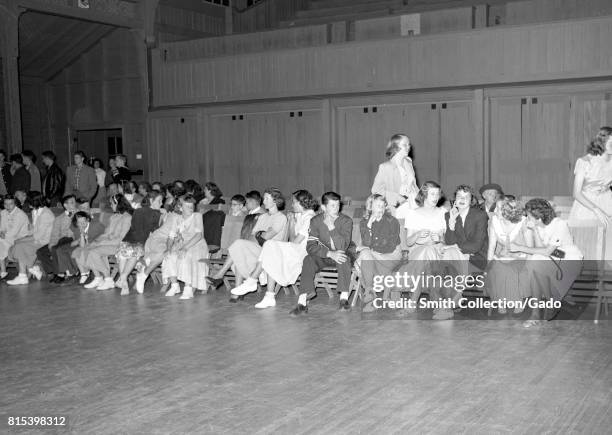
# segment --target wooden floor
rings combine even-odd
[[[280,295],[278,307],[258,312],[252,305],[260,296],[252,295],[243,304],[229,304],[224,291],[198,296],[189,302],[162,296],[152,287],[142,295],[119,296],[119,291],[102,292],[37,283],[17,289],[0,284],[0,415],[40,415],[63,414],[69,416],[69,431],[42,431],[36,433],[120,434],[193,433],[204,434],[401,433],[489,434],[500,433],[609,433],[612,426],[612,329],[610,321],[558,320],[536,330],[523,329],[519,320],[459,320],[443,322],[424,320],[362,320],[359,312],[341,313],[322,291],[305,317],[295,319],[287,315],[296,298]],[[0,433],[11,433],[2,420]]]

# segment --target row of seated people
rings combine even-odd
[[[207,280],[218,287],[225,272],[232,267],[238,284],[232,293],[234,300],[257,289],[257,280],[268,285],[265,297],[257,306],[263,308],[275,305],[275,283],[284,286],[294,283],[301,276],[301,291],[294,314],[307,312],[307,300],[315,294],[314,275],[324,267],[336,266],[342,309],[348,309],[349,282],[353,263],[359,264],[363,285],[370,300],[374,294],[374,276],[402,269],[413,275],[433,271],[431,264],[437,261],[457,261],[460,265],[455,272],[470,273],[468,263],[480,271],[488,267],[491,285],[487,287],[492,296],[513,298],[530,296],[562,298],[579,272],[579,263],[566,260],[581,260],[581,254],[574,245],[566,223],[556,217],[549,202],[535,198],[523,206],[511,198],[500,198],[490,223],[487,213],[473,206],[474,194],[469,186],[458,186],[451,210],[438,207],[441,192],[438,184],[428,181],[420,189],[416,209],[408,210],[404,220],[409,250],[408,263],[402,264],[399,221],[389,213],[385,197],[373,194],[367,201],[367,212],[360,224],[362,245],[358,250],[352,241],[352,220],[340,212],[340,196],[332,191],[322,195],[322,213],[317,214],[318,204],[309,192],[300,189],[292,195],[293,213],[283,214],[285,199],[278,189],[268,189],[263,197],[264,214],[256,197],[247,198],[244,205],[251,215],[259,215],[248,232],[230,246],[228,259],[222,268]],[[163,193],[154,191],[145,197],[142,207],[134,210],[122,194],[111,196],[111,206],[114,212],[105,228],[83,211],[77,212],[74,195],[63,198],[65,213],[55,218],[38,197],[33,200],[32,224],[16,205],[13,197],[7,197],[0,221],[0,256],[5,277],[5,259],[12,256],[19,264],[19,274],[10,284],[28,283],[26,272],[38,258],[46,273],[55,274],[55,281],[78,275],[81,284],[102,290],[120,287],[123,295],[128,293],[127,276],[137,267],[136,290],[142,292],[147,276],[161,264],[163,284],[170,287],[166,294],[172,296],[180,292],[179,280],[185,284],[182,299],[192,298],[194,289],[206,290],[208,246],[203,236],[203,221],[192,195],[175,196],[169,188],[165,205]],[[524,262],[528,259],[547,259],[556,248],[565,252],[563,261]],[[119,279],[115,282],[111,276],[108,258],[115,254],[119,265]],[[232,199],[232,214],[242,215],[240,196]],[[440,310],[433,315],[440,319],[452,317],[452,311]],[[412,297],[417,299],[421,289],[413,288]],[[562,279],[556,279],[556,270],[563,268]],[[504,274],[514,276],[514,281],[504,278]],[[90,271],[95,277],[86,284]]]

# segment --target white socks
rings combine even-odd
[[[303,293],[299,295],[298,300],[298,304],[301,305],[306,306],[307,302],[307,294]]]
[[[343,300],[348,300],[349,296],[349,293],[347,292],[341,292],[340,299]]]

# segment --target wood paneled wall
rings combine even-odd
[[[50,121],[45,84],[42,80],[35,78],[21,77],[20,89],[21,101],[21,115],[22,125],[23,147],[32,151],[39,156],[41,152],[50,149],[51,138],[50,135]]]
[[[286,20],[294,16],[297,11],[305,7],[307,0],[267,0],[243,11],[235,11],[233,18],[233,32],[238,33],[253,32],[270,29],[278,26],[281,21]]]
[[[192,10],[185,8],[175,7],[171,4],[161,2],[156,11],[155,27],[157,38],[160,42],[169,42],[200,38],[213,35],[222,35],[226,33],[225,12],[223,7],[203,3],[199,5],[200,11]]]
[[[178,42],[169,44],[160,44],[159,49],[165,62],[171,62],[221,56],[226,56],[270,50],[291,49],[323,45],[327,43],[327,25],[319,25],[276,30],[245,34],[239,34]]]
[[[0,149],[6,149],[7,137],[6,123],[4,92],[3,79],[2,59],[0,56]]]
[[[159,50],[152,52],[154,101],[155,106],[165,106],[272,98],[292,98],[308,96],[363,92],[413,90],[428,88],[471,86],[550,80],[609,76],[612,65],[612,44],[597,43],[612,39],[612,17],[567,22],[509,27],[380,41],[358,42],[299,49],[179,62],[163,62]]]
[[[76,129],[100,129],[123,128],[123,147],[132,169],[147,169],[146,152],[144,145],[146,114],[147,107],[144,71],[146,71],[143,41],[138,32],[118,29],[95,45],[78,60],[47,85],[51,104],[51,125],[53,142],[50,147],[65,162],[69,160],[70,153],[74,151],[70,140],[76,137]],[[137,153],[143,155],[144,159],[136,160]]]
[[[229,106],[170,110],[149,113],[149,142],[152,150],[158,152],[157,175],[153,179],[195,178],[200,181],[213,180],[219,184],[226,195],[278,185],[286,193],[301,187],[319,193],[331,189],[361,200],[368,195],[379,164],[385,160],[384,149],[391,134],[402,132],[409,135],[413,144],[413,159],[419,183],[431,180],[438,181],[449,195],[458,184],[469,184],[477,188],[487,182],[499,182],[508,193],[519,195],[570,195],[575,160],[585,153],[586,145],[602,125],[612,124],[611,82],[588,82],[573,84],[515,87],[378,95],[260,104],[238,104]]]
[[[519,24],[532,23],[588,17],[595,17],[612,14],[612,1],[606,0],[527,0],[508,2],[505,6],[505,24]]]

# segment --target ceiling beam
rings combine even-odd
[[[46,80],[50,80],[60,73],[76,61],[85,53],[116,28],[104,25],[96,25],[89,29],[73,43],[68,45],[41,68],[42,75]]]
[[[76,18],[87,21],[114,25],[119,27],[134,28],[142,28],[143,24],[143,20],[138,17],[127,17],[123,15],[106,12],[102,10],[92,8],[86,9],[58,4],[42,0],[16,0],[19,6],[29,10],[51,14]]]
[[[69,22],[69,25],[65,26],[61,31],[46,39],[45,43],[41,44],[37,50],[31,54],[23,47],[20,48],[20,66],[22,71],[27,71],[28,68],[36,63],[44,53],[52,49],[56,42],[71,34],[81,23],[79,21]]]

